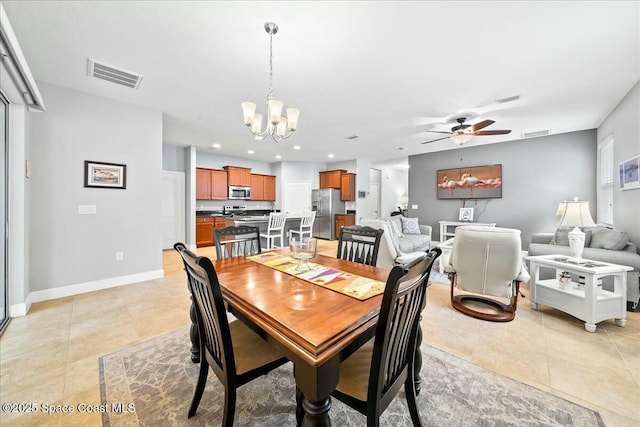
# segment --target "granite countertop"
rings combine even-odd
[[[223,215],[223,211],[196,211],[196,217],[216,217],[229,216],[227,215]]]

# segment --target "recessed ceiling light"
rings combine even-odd
[[[329,159],[330,158],[333,158],[334,156],[334,154],[328,154]]]
[[[211,147],[215,149],[217,149],[221,148],[221,145],[218,143],[213,143]]]
[[[300,146],[296,145],[292,147],[294,148],[292,149],[299,150],[302,148]]]
[[[276,155],[275,157],[276,159],[280,159],[283,157],[280,155]]]
[[[253,150],[248,150],[248,154],[253,154],[256,152]]]

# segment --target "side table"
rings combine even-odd
[[[539,304],[543,304],[565,312],[577,318],[585,321],[585,330],[589,332],[596,332],[596,323],[608,319],[615,319],[616,325],[621,327],[626,324],[626,289],[627,271],[633,271],[632,267],[588,260],[580,264],[567,261],[568,257],[564,255],[543,255],[541,256],[530,256],[526,258],[530,263],[531,280],[530,284],[531,300],[531,307],[536,310]],[[584,286],[573,281],[563,284],[557,279],[562,270],[585,278]],[[599,279],[606,276],[612,276],[614,280],[614,291],[608,291],[597,285]],[[539,268],[551,268],[556,270],[555,279],[540,280]]]

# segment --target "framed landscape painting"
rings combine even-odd
[[[620,188],[623,190],[636,189],[640,188],[640,175],[639,171],[640,167],[640,155],[638,155],[620,163],[619,168]]]
[[[446,169],[437,171],[437,199],[471,199],[502,198],[502,164],[495,164],[493,165],[478,166]]]
[[[84,187],[107,188],[122,189],[126,189],[126,165],[122,164],[89,161],[85,161],[84,180]]]

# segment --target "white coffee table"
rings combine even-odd
[[[531,275],[530,287],[531,297],[531,307],[536,310],[539,304],[543,304],[565,312],[577,318],[585,321],[585,329],[589,332],[596,332],[596,323],[608,319],[614,319],[617,326],[624,326],[626,322],[626,289],[627,271],[633,271],[632,267],[613,264],[597,261],[590,261],[579,264],[567,261],[568,255],[543,255],[526,257],[530,263]],[[558,279],[560,271],[566,271],[585,278],[584,286],[573,281],[562,285]],[[614,288],[613,292],[605,290],[597,284],[599,279],[607,276],[614,276]],[[555,279],[540,280],[540,267],[545,267],[555,269]]]

